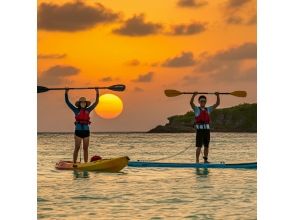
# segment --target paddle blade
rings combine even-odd
[[[247,92],[245,91],[235,91],[229,94],[231,94],[231,95],[239,97],[246,97],[247,96]]]
[[[182,94],[180,91],[174,90],[165,90],[164,92],[167,97],[173,97],[178,96]]]
[[[126,87],[125,85],[120,84],[118,85],[114,85],[107,88],[111,90],[114,91],[124,91]]]
[[[41,86],[37,86],[37,93],[41,93],[49,91],[50,90],[46,87]]]

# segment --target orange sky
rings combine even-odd
[[[92,131],[146,131],[160,124],[165,124],[169,115],[186,113],[189,109],[189,96],[182,96],[174,98],[168,98],[164,96],[163,89],[177,89],[183,91],[224,91],[245,90],[249,93],[247,98],[221,97],[221,108],[246,102],[251,103],[256,101],[256,1],[250,0],[218,0],[214,1],[196,0],[163,0],[159,1],[151,0],[145,1],[129,0],[111,1],[107,0],[99,1],[38,1],[38,84],[50,87],[110,85],[120,83],[127,85],[127,90],[123,93],[114,93],[122,99],[124,106],[123,112],[118,118],[109,120],[103,119],[92,112]],[[38,94],[38,131],[72,131],[74,119],[72,113],[64,103],[64,92],[52,92]],[[94,91],[82,91],[70,92],[70,98],[73,102],[81,96],[94,100]],[[208,104],[214,104],[215,96],[208,96]],[[100,91],[103,94],[110,91]]]

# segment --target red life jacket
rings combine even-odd
[[[195,117],[195,120],[196,124],[209,124],[210,122],[210,116],[209,116],[207,108],[206,108],[203,110],[200,108],[199,107],[200,113],[199,115]]]
[[[79,123],[80,124],[87,124],[87,125],[91,123],[90,120],[89,112],[87,110],[83,109],[81,109],[79,113],[75,116],[75,120],[76,118],[75,124]]]

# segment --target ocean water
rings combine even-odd
[[[220,169],[182,169],[160,168],[125,168],[119,173],[109,173],[62,171],[55,170],[54,165],[58,160],[71,160],[73,148],[73,134],[57,134],[43,133],[38,135],[38,219],[155,219],[218,219],[222,220],[239,219],[256,219],[257,212],[256,207],[256,170]],[[155,160],[165,157],[169,157],[188,148],[184,153],[161,161],[178,162],[195,162],[195,134],[156,134],[134,133],[91,133],[89,156],[96,154],[106,158],[128,155],[133,160]],[[209,159],[212,163],[225,161],[227,163],[256,161],[256,134],[248,133],[212,133]]]

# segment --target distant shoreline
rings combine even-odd
[[[195,132],[165,132],[151,133],[147,131],[145,132],[137,131],[139,132],[134,131],[132,132],[91,132],[91,134],[192,134]],[[37,132],[37,135],[46,134],[72,134],[75,132]],[[256,132],[249,132],[231,131],[226,132],[224,131],[211,131],[211,133],[258,133]]]
[[[257,133],[257,103],[247,104],[249,103],[246,103],[227,108],[217,109],[212,112],[210,116],[211,120],[210,126],[211,132],[215,132],[246,133]],[[194,112],[190,111],[185,114],[181,115],[176,115],[168,117],[168,123],[164,125],[159,125],[152,129],[147,132],[151,133],[194,133],[195,129],[193,128],[193,124],[195,120],[195,116]]]
[[[257,133],[257,103],[247,104],[243,104],[227,108],[217,109],[211,113],[211,132],[216,133]],[[159,125],[152,129],[148,131],[104,131],[98,132],[92,131],[91,134],[135,134],[133,133],[141,134],[156,133],[160,134],[185,133],[195,133],[195,130],[192,125],[195,119],[194,113],[190,111],[183,115],[175,115],[168,118],[168,123],[164,125]],[[55,132],[49,131],[44,131],[40,132],[37,132],[37,134],[73,134],[75,131],[59,131]]]

